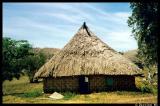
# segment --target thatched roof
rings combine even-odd
[[[35,75],[35,77],[57,77],[66,76],[85,75],[93,75],[97,74],[108,75],[136,75],[140,74],[140,70],[136,65],[126,58],[114,50],[102,41],[88,29],[84,22],[82,26],[74,36],[69,42],[69,43],[65,45],[63,49],[49,60],[48,62],[43,65]]]

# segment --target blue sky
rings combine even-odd
[[[18,40],[23,40],[21,39],[28,40],[34,47],[38,47],[63,48],[65,45],[74,35],[82,25],[84,21],[85,21],[90,30],[94,33],[103,41],[109,45],[109,46],[118,51],[126,51],[130,50],[137,49],[137,44],[135,40],[131,34],[131,29],[128,27],[127,22],[128,16],[132,15],[131,14],[131,10],[128,3],[3,3],[3,36],[12,38]]]

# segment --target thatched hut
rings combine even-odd
[[[69,42],[69,43],[65,45],[63,49],[49,60],[48,62],[43,65],[35,75],[36,78],[44,78],[44,92],[65,91],[77,91],[82,93],[84,92],[101,91],[114,90],[119,89],[117,90],[125,89],[127,90],[136,88],[135,87],[135,76],[140,75],[140,69],[134,64],[129,60],[114,50],[102,41],[93,33],[88,28],[85,23],[82,26],[74,36]]]

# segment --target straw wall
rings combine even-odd
[[[122,76],[113,76],[97,75],[93,75],[88,77],[89,79],[89,83],[88,81],[90,92],[106,91],[111,90],[130,90],[135,89],[135,77],[133,76],[124,75]],[[78,76],[74,77],[66,77],[50,78],[45,78],[44,81],[44,91],[45,93],[50,92],[54,92],[71,91],[78,92],[79,90],[79,80]],[[107,81],[108,77],[109,78],[113,79],[113,84],[112,86],[108,86]]]
[[[96,75],[94,76],[90,76],[89,78],[89,82],[90,90],[93,91],[105,91],[106,86],[105,81],[105,76],[100,75]]]
[[[50,92],[56,92],[54,91],[58,92],[62,91],[60,92],[65,91],[78,91],[78,85],[79,87],[78,82],[78,78],[74,77],[61,77],[57,78],[45,78],[44,80],[44,84],[43,88],[44,86],[44,91],[45,93]]]
[[[112,78],[113,80],[113,84],[112,88],[111,86],[107,86],[107,80],[106,83],[106,90],[134,90],[135,88],[135,77],[133,76],[123,75],[121,76],[106,76],[106,80],[108,78]]]

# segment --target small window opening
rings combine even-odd
[[[88,77],[85,77],[85,82],[88,82]]]

